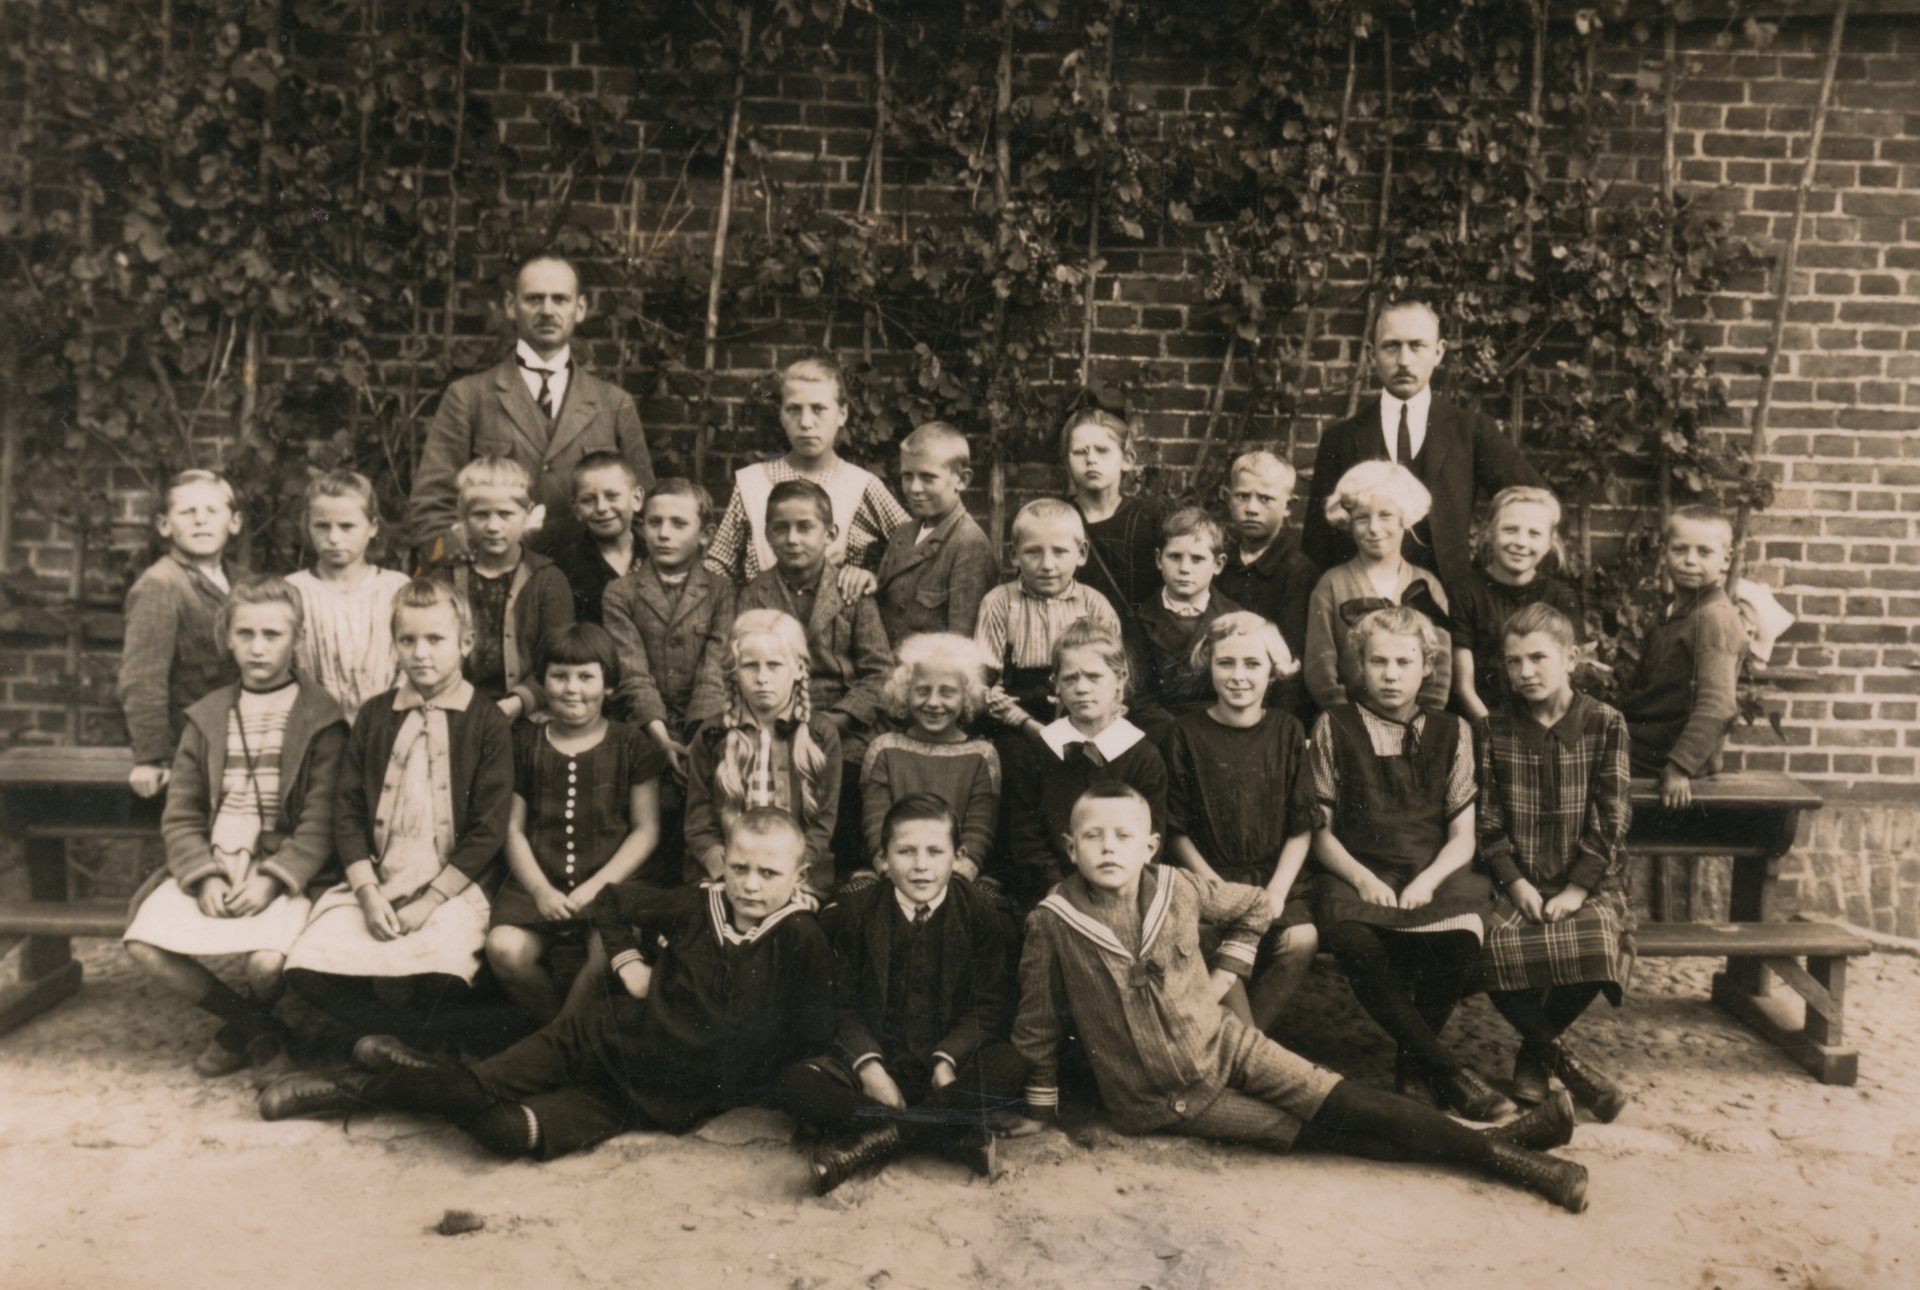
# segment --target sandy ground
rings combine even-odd
[[[816,1200],[783,1116],[739,1111],[684,1139],[635,1133],[554,1165],[497,1162],[445,1127],[400,1116],[263,1124],[245,1077],[202,1083],[186,1067],[212,1025],[138,978],[112,945],[86,942],[83,995],[0,1040],[0,1285],[12,1290],[208,1287],[542,1287],[636,1285],[811,1290],[959,1285],[1042,1287],[1672,1287],[1684,1289],[1920,1287],[1920,962],[1886,955],[1855,961],[1849,1013],[1863,1071],[1857,1088],[1825,1088],[1704,1002],[1710,965],[1699,961],[1645,963],[1625,1009],[1597,1007],[1576,1032],[1579,1047],[1628,1084],[1636,1100],[1614,1126],[1582,1125],[1568,1153],[1591,1170],[1589,1213],[1575,1217],[1501,1184],[1445,1169],[1096,1134],[1083,1145],[1058,1132],[1005,1144],[1006,1175],[991,1186],[942,1161],[910,1160]],[[1335,975],[1316,970],[1288,1024],[1295,1047],[1356,1077],[1385,1083],[1391,1052]],[[1481,998],[1464,1008],[1447,1035],[1485,1074],[1505,1078],[1515,1040]],[[448,1208],[478,1213],[484,1229],[449,1238],[432,1230]]]

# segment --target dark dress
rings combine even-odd
[[[1316,723],[1313,752],[1316,825],[1326,826],[1356,860],[1398,893],[1434,861],[1445,842],[1448,822],[1473,801],[1470,736],[1464,722],[1451,714],[1420,708],[1404,729],[1400,755],[1378,755],[1359,704],[1345,704],[1324,711]],[[1494,908],[1492,883],[1468,865],[1443,880],[1429,905],[1410,910],[1367,903],[1345,879],[1323,871],[1312,880],[1315,921],[1322,929],[1347,920],[1390,930],[1414,930],[1466,915],[1489,916]],[[1457,757],[1467,760],[1465,800],[1460,799]],[[1376,720],[1398,725],[1368,711]]]
[[[1475,692],[1490,712],[1500,710],[1512,695],[1504,666],[1504,629],[1508,620],[1520,609],[1536,603],[1546,603],[1567,616],[1578,629],[1583,615],[1577,590],[1560,579],[1541,573],[1525,585],[1513,586],[1494,579],[1484,569],[1476,568],[1456,585],[1448,588],[1454,645],[1473,652]]]
[[[572,755],[560,753],[547,738],[547,725],[526,723],[514,730],[515,792],[527,803],[526,838],[548,882],[566,894],[604,867],[631,832],[630,795],[633,787],[659,777],[666,770],[666,758],[652,739],[640,728],[609,720],[603,741],[591,749]],[[539,913],[532,896],[517,879],[509,876],[493,902],[490,926],[552,926]]]
[[[1151,594],[1126,628],[1128,654],[1133,668],[1134,693],[1129,705],[1129,717],[1163,747],[1176,718],[1211,706],[1216,697],[1210,674],[1207,668],[1195,668],[1191,661],[1194,646],[1213,622],[1226,614],[1240,612],[1241,606],[1215,589],[1205,610],[1194,616],[1182,618],[1166,607],[1163,593]]]
[[[1308,778],[1304,773],[1306,734],[1292,714],[1267,709],[1258,724],[1244,730],[1223,725],[1203,710],[1177,719],[1165,745],[1168,768],[1168,829],[1173,836],[1186,836],[1223,880],[1264,888],[1273,878],[1280,851],[1287,838],[1312,831],[1312,804]],[[1288,896],[1279,925],[1285,927],[1311,923],[1310,878],[1304,867]]]
[[[509,572],[496,577],[474,575],[469,583],[468,596],[474,631],[473,646],[466,661],[466,677],[481,694],[497,702],[508,693],[504,647],[505,620],[513,573]]]
[[[1123,624],[1129,623],[1148,599],[1158,594],[1161,584],[1156,558],[1163,513],[1159,504],[1150,499],[1131,497],[1124,499],[1113,515],[1104,521],[1085,523],[1090,550],[1088,560],[1078,579],[1107,597]]]

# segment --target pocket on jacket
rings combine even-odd
[[[950,588],[946,584],[921,587],[914,596],[914,601],[922,607],[930,610],[937,609],[946,604],[949,598]]]

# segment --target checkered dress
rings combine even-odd
[[[1480,861],[1504,887],[1524,876],[1548,899],[1574,883],[1590,892],[1579,913],[1558,923],[1533,924],[1503,894],[1484,946],[1483,965],[1489,989],[1506,991],[1599,981],[1616,1006],[1632,972],[1635,920],[1625,894],[1625,840],[1630,822],[1628,736],[1625,720],[1614,708],[1579,694],[1567,714],[1551,728],[1539,725],[1519,702],[1493,713],[1479,748],[1481,793],[1478,825]]]

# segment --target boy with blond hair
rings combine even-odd
[[[912,519],[894,528],[878,568],[876,598],[890,642],[896,649],[907,636],[923,633],[974,634],[983,597],[997,580],[998,559],[991,543],[960,500],[972,477],[969,445],[964,435],[944,422],[929,422],[916,429],[900,445],[902,494]]]

